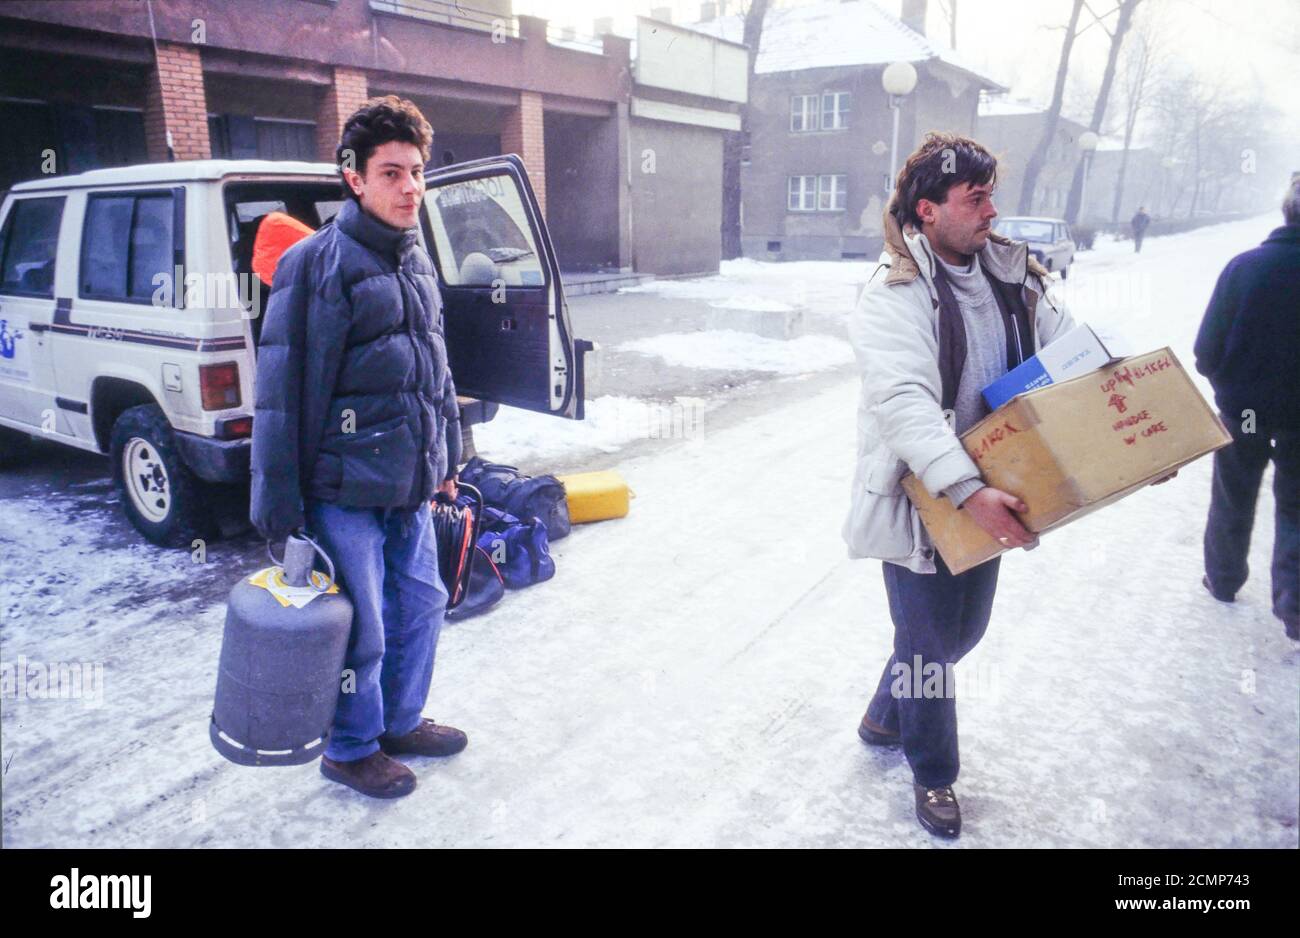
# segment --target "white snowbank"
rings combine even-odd
[[[504,462],[545,460],[589,452],[614,452],[630,441],[645,439],[686,438],[697,429],[710,403],[700,398],[679,397],[672,401],[651,401],[621,396],[609,395],[587,401],[583,421],[568,420],[511,407],[502,407],[492,421],[474,427],[475,447],[484,459]]]
[[[824,335],[807,335],[789,340],[774,339],[734,330],[719,329],[688,333],[668,333],[630,341],[618,346],[619,350],[657,356],[670,365],[692,368],[767,372],[787,375],[802,374],[834,368],[852,362],[853,356],[851,346],[843,340]]]
[[[807,309],[815,312],[840,313],[849,311],[856,300],[858,285],[865,283],[876,265],[865,261],[824,261],[766,262],[746,258],[722,262],[719,275],[683,280],[660,280],[620,290],[625,293],[649,293],[669,298],[704,301],[714,308],[780,312]]]

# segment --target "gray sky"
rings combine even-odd
[[[1296,0],[1144,0],[1140,15],[1160,22],[1162,39],[1172,58],[1192,65],[1204,79],[1265,98],[1285,113],[1290,137],[1300,138],[1300,5]],[[1013,94],[1048,102],[1071,0],[958,0],[957,47],[962,56],[996,80],[1011,86]],[[616,31],[631,36],[635,16],[657,7],[671,7],[675,23],[698,19],[699,0],[515,0],[515,11],[545,17],[560,25],[574,25],[580,33],[590,33],[594,17],[614,16]],[[1079,37],[1072,62],[1067,108],[1072,102],[1083,102],[1073,110],[1086,120],[1105,62],[1108,37],[1095,26]],[[929,0],[929,33],[946,41],[949,27],[939,0]],[[1114,0],[1090,0],[1089,6],[1101,13],[1114,7]],[[900,0],[880,0],[880,5],[897,15]],[[800,5],[804,0],[776,0],[780,6]],[[732,12],[743,7],[739,0],[726,4]],[[1109,107],[1117,110],[1121,100],[1113,94]]]

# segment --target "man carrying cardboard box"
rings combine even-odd
[[[959,767],[952,665],[974,647],[988,626],[1000,563],[998,558],[954,576],[937,553],[899,481],[909,468],[935,497],[942,494],[1007,547],[1032,545],[1035,539],[1013,512],[1026,509],[1016,496],[986,485],[957,436],[988,413],[981,389],[1074,325],[1069,315],[1046,295],[1047,271],[1030,258],[1026,246],[991,233],[997,160],[979,143],[957,135],[932,133],[905,162],[884,218],[886,258],[863,293],[850,321],[850,335],[862,375],[858,422],[858,453],[851,508],[842,531],[852,557],[881,559],[895,633],[893,650],[858,732],[871,745],[902,745],[913,774],[917,820],[932,833],[953,838],[961,832],[960,811],[952,788]]]
[[[1294,177],[1282,206],[1285,225],[1274,230],[1262,245],[1231,260],[1220,276],[1195,342],[1196,368],[1210,380],[1224,422],[1234,441],[1215,453],[1211,504],[1204,538],[1205,586],[1220,601],[1231,602],[1248,577],[1247,558],[1259,488],[1267,462],[1274,462],[1275,536],[1271,575],[1273,608],[1291,639],[1300,639],[1300,347],[1300,305],[1295,297],[1300,280],[1300,179]]]

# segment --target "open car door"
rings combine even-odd
[[[426,243],[437,270],[444,309],[444,326],[450,364],[458,394],[573,419],[583,418],[583,360],[592,344],[573,338],[554,250],[521,159],[513,154],[447,166],[426,173],[427,190],[421,215]]]

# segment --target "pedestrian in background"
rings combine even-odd
[[[1140,253],[1145,234],[1151,220],[1144,207],[1140,207],[1131,220],[1131,226],[1135,247],[1135,253]]]
[[[1293,177],[1282,206],[1285,225],[1274,230],[1261,245],[1232,259],[1221,273],[1194,345],[1197,370],[1210,380],[1223,420],[1234,441],[1214,454],[1211,506],[1204,537],[1205,576],[1202,583],[1219,601],[1232,602],[1249,575],[1247,559],[1258,493],[1264,470],[1271,458],[1274,466],[1275,536],[1272,562],[1272,607],[1291,639],[1300,639],[1300,177]]]

